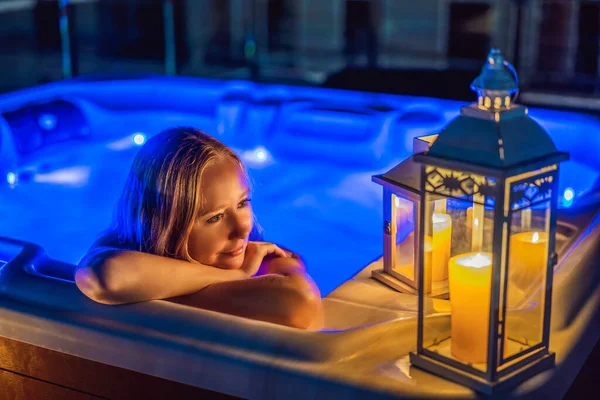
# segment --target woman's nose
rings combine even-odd
[[[232,229],[232,236],[235,238],[246,238],[250,234],[252,227],[252,215],[238,215],[235,219]]]

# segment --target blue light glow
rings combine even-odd
[[[17,175],[13,172],[9,172],[6,177],[7,181],[10,185],[14,185],[16,183],[17,179]]]
[[[61,169],[59,169],[46,173],[36,173],[33,180],[38,183],[48,183],[56,185],[58,184],[63,185],[68,185],[76,187],[87,185],[90,173],[90,166],[74,166]]]
[[[40,115],[39,120],[38,118],[38,123],[41,128],[47,131],[49,131],[55,128],[57,124],[57,119],[55,115],[47,113]]]
[[[565,201],[572,201],[574,197],[574,191],[573,189],[569,187],[564,192],[563,196]]]
[[[565,207],[570,207],[573,203],[575,197],[575,193],[573,189],[569,187],[563,192],[562,205]]]
[[[145,143],[146,139],[145,135],[142,133],[138,132],[134,134],[133,133],[132,139],[135,144],[139,146],[143,145]]]
[[[263,148],[259,148],[255,150],[255,158],[256,160],[261,162],[266,160],[267,158],[267,153],[265,149]]]
[[[246,166],[253,169],[261,169],[266,167],[270,165],[274,162],[273,158],[271,154],[264,146],[258,146],[247,150],[238,149],[234,149],[241,159]]]
[[[9,210],[9,217],[2,220],[4,233],[37,244],[62,262],[77,263],[101,230],[106,228],[138,147],[145,144],[150,134],[174,126],[195,126],[218,138],[235,150],[247,167],[256,194],[251,203],[267,240],[284,243],[303,257],[312,268],[310,272],[324,296],[381,255],[382,189],[370,178],[388,171],[412,153],[413,137],[438,132],[459,114],[464,103],[441,99],[355,92],[320,88],[252,83],[247,81],[206,80],[193,78],[157,77],[149,80],[115,80],[103,86],[85,82],[55,83],[56,97],[80,93],[108,107],[84,107],[92,141],[79,141],[79,127],[69,110],[44,108],[34,118],[38,131],[51,133],[52,145],[31,153],[22,161],[12,149],[2,146],[4,184],[0,189],[13,194],[2,198],[3,207]],[[534,108],[530,113],[549,133],[556,147],[571,154],[570,160],[560,164],[557,195],[559,207],[572,209],[600,199],[596,186],[600,184],[600,136],[588,133],[600,129],[600,122],[594,116]],[[23,94],[9,94],[0,101],[3,108],[23,107],[47,98],[49,89],[42,85]],[[387,199],[399,218],[407,218],[406,228],[413,229],[414,205],[407,198]],[[247,42],[248,55],[256,58],[254,43]],[[375,110],[374,104],[386,105],[390,110]],[[267,102],[272,99],[282,100],[276,107]],[[206,94],[205,101],[198,102],[200,92]],[[398,241],[405,232],[396,229]],[[24,130],[23,144],[30,139]],[[161,96],[147,96],[156,90]]]

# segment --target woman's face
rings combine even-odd
[[[208,165],[202,175],[202,180],[200,188],[200,211],[188,240],[188,249],[191,257],[200,263],[226,269],[235,269],[240,268],[243,262],[249,235],[253,226],[253,218],[249,195],[249,186],[245,175],[237,163],[231,157],[222,157],[215,160]]]

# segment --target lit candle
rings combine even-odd
[[[523,232],[511,236],[510,241],[509,270],[510,282],[523,291],[527,290],[530,286],[544,277],[547,265],[548,247],[548,234],[545,232]]]
[[[491,272],[492,258],[490,253],[473,252],[459,255],[451,258],[449,262],[449,281],[451,309],[451,329],[452,333],[451,344],[452,355],[464,362],[473,363],[485,363],[487,359],[490,294],[491,290]]]
[[[432,245],[433,249],[432,256],[432,281],[442,281],[448,279],[448,262],[450,258],[452,229],[452,223],[451,218],[448,214],[434,213],[432,217],[433,226]]]

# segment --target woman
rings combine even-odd
[[[114,224],[92,246],[75,270],[75,280],[79,289],[91,299],[104,304],[123,304],[158,299],[166,299],[179,303],[235,315],[304,329],[315,327],[321,311],[321,302],[318,288],[307,274],[300,258],[273,244],[259,241],[260,235],[252,212],[248,177],[240,160],[231,149],[203,132],[192,128],[175,128],[163,132],[150,139],[136,155],[116,210]]]

